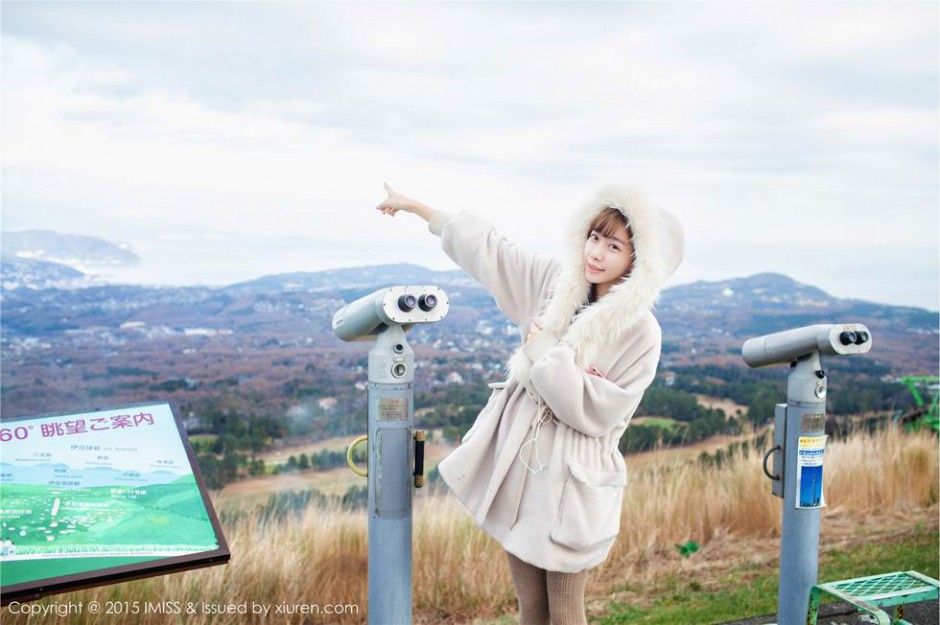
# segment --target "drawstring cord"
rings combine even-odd
[[[528,470],[534,474],[538,473],[548,466],[543,464],[540,458],[537,442],[542,424],[554,421],[555,417],[551,410],[546,406],[543,412],[541,397],[539,397],[537,411],[538,418],[535,424],[535,432],[532,438],[523,443],[519,451],[519,458],[526,468]],[[529,445],[533,445],[535,450],[535,457],[537,468],[533,468],[526,460],[523,456],[523,452]]]

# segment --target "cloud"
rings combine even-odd
[[[3,228],[50,227],[131,239],[189,232],[235,236],[347,236],[370,250],[390,236],[413,246],[426,244],[424,228],[406,219],[379,219],[369,211],[382,197],[382,180],[439,208],[476,210],[493,219],[507,234],[534,248],[553,249],[566,214],[605,182],[634,182],[679,215],[696,246],[759,244],[776,260],[789,241],[857,255],[862,241],[884,256],[900,246],[938,248],[937,107],[937,6],[928,4],[705,3],[491,4],[185,3],[22,3],[3,6]],[[784,262],[741,258],[739,270],[786,268]],[[721,264],[703,253],[689,277],[708,274]],[[891,281],[867,287],[875,298],[890,299]],[[922,301],[936,307],[937,287],[929,286]],[[936,276],[935,258],[921,264]]]

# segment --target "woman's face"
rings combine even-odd
[[[625,227],[621,224],[616,224],[608,237],[594,229],[589,235],[584,246],[585,276],[588,282],[597,285],[596,291],[599,297],[606,293],[609,288],[618,282],[632,268],[634,251],[632,243]]]

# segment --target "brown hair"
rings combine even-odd
[[[585,235],[585,239],[589,238],[592,232],[597,232],[602,236],[609,238],[614,234],[618,224],[624,226],[633,249],[632,257],[635,264],[636,258],[636,249],[633,243],[633,232],[628,220],[624,214],[618,209],[610,207],[605,207],[593,220]],[[591,284],[588,295],[587,304],[590,305],[597,301],[596,292],[596,285]],[[633,270],[633,265],[630,269],[621,279],[621,280],[631,274]]]
[[[607,238],[611,237],[615,231],[616,225],[624,226],[632,244],[633,233],[628,221],[621,211],[615,208],[610,207],[606,207],[595,217],[588,229],[585,238],[589,237],[591,233],[595,231]]]

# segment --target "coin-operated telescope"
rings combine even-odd
[[[368,358],[368,436],[357,439],[350,447],[347,456],[354,471],[368,478],[369,535],[368,540],[368,618],[370,625],[384,623],[403,625],[412,621],[412,489],[423,484],[423,434],[413,431],[414,355],[404,333],[416,324],[431,323],[442,320],[449,310],[449,299],[440,288],[433,286],[397,286],[378,290],[347,305],[335,313],[332,323],[334,333],[344,341],[375,341]],[[352,450],[363,440],[368,440],[368,472],[361,471],[352,464]]]
[[[810,591],[817,582],[820,521],[823,505],[823,459],[826,441],[825,428],[826,417],[827,377],[821,365],[820,356],[863,354],[871,350],[872,339],[868,328],[861,324],[819,324],[748,339],[742,346],[742,356],[750,367],[789,363],[791,368],[788,378],[787,403],[775,406],[774,445],[764,458],[763,471],[772,481],[772,493],[783,499],[783,511],[778,599],[778,625],[795,625],[805,622]],[[767,467],[770,455],[774,456],[772,473]]]

